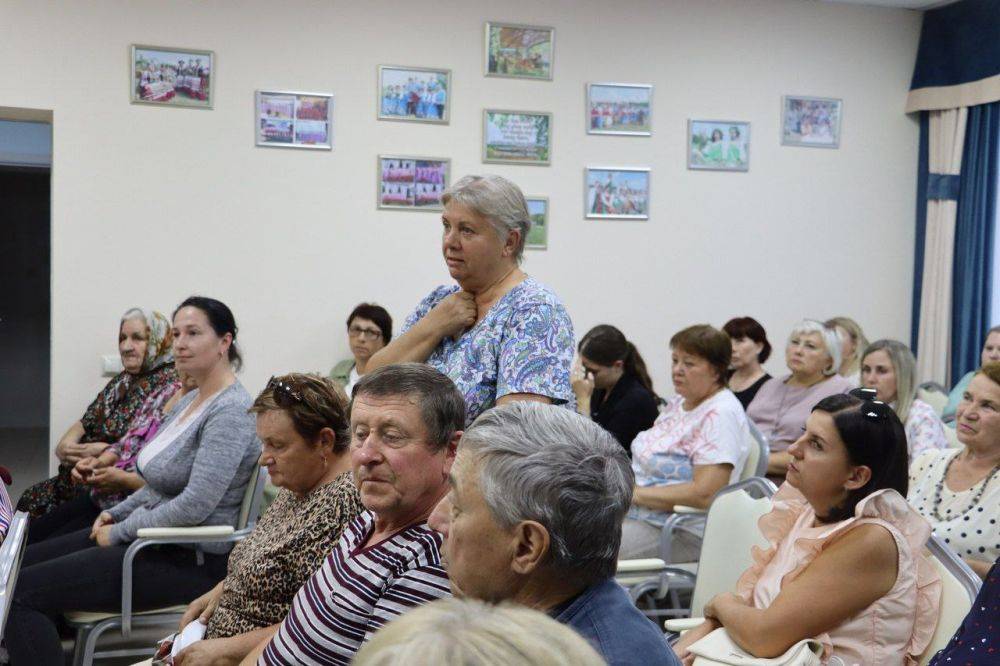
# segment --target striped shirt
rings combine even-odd
[[[300,589],[293,600],[291,609],[258,662],[259,666],[349,664],[364,642],[383,625],[412,608],[435,599],[450,596],[448,578],[440,559],[441,536],[423,523],[411,525],[378,544],[365,548],[364,544],[374,529],[374,514],[365,511],[350,523],[322,565]]]
[[[13,513],[11,501],[7,492],[5,482],[0,478],[0,543],[2,543],[9,529]]]

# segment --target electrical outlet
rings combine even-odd
[[[121,358],[119,354],[114,354],[110,355],[102,355],[102,371],[104,376],[115,376],[124,370],[123,366],[121,362]]]

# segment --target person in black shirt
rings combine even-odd
[[[633,344],[629,342],[621,331],[611,325],[599,325],[590,330],[579,342],[577,364],[574,370],[572,385],[577,401],[578,413],[591,418],[614,436],[631,456],[630,444],[638,433],[651,428],[658,414],[657,404],[659,400],[655,393],[644,361]]]
[[[771,345],[767,339],[765,331],[761,324],[751,317],[738,317],[728,321],[722,329],[729,335],[732,345],[732,360],[730,368],[732,372],[728,385],[742,405],[746,409],[764,383],[772,377],[761,367],[771,353]]]

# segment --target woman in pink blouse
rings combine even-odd
[[[937,619],[941,582],[921,551],[931,532],[930,525],[904,500],[907,489],[907,450],[903,425],[886,404],[861,400],[851,395],[834,395],[819,402],[808,417],[804,434],[789,447],[788,479],[775,496],[773,509],[758,524],[770,547],[753,549],[754,564],[739,579],[736,592],[717,595],[704,607],[705,623],[683,636],[674,650],[690,663],[689,645],[722,626],[736,644],[756,657],[778,657],[802,639],[815,638],[823,644],[823,663],[837,656],[846,664],[913,664],[929,644]]]

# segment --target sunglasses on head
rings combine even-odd
[[[877,421],[888,419],[893,411],[890,406],[883,402],[876,399],[877,393],[876,389],[864,388],[857,388],[849,391],[849,394],[864,401],[864,403],[861,407],[861,411],[864,416],[870,420]]]
[[[272,375],[265,389],[271,390],[277,403],[282,407],[286,407],[293,403],[303,403],[303,396],[290,385],[279,380]]]

